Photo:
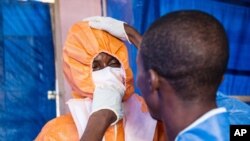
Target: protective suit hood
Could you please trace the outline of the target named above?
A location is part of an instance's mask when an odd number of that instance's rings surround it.
[[[74,98],[82,98],[87,97],[91,98],[94,91],[95,86],[92,80],[92,64],[94,59],[99,53],[104,52],[116,58],[120,62],[123,69],[125,73],[125,84],[126,90],[123,99],[124,100],[128,99],[134,92],[133,81],[133,75],[130,67],[129,66],[128,54],[126,46],[123,42],[104,31],[91,28],[88,24],[88,22],[81,21],[73,25],[69,31],[63,50],[63,68],[64,74],[69,83],[71,87],[73,92],[72,94]]]

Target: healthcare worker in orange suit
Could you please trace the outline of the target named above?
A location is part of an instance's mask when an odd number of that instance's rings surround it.
[[[84,130],[91,120],[98,120],[99,126],[107,126],[103,138],[100,140],[109,141],[143,141],[162,140],[164,137],[162,124],[151,118],[143,99],[141,97],[134,93],[133,80],[133,75],[129,65],[127,49],[123,42],[104,31],[91,28],[88,23],[89,22],[81,21],[73,25],[69,31],[63,50],[63,67],[65,76],[69,83],[72,89],[72,96],[74,97],[67,102],[70,110],[70,113],[51,120],[45,125],[35,140],[37,141],[64,140],[79,140],[85,131],[87,135],[90,130],[86,131]],[[94,136],[100,132],[97,127],[92,134]],[[112,115],[113,117],[108,117],[105,115]]]

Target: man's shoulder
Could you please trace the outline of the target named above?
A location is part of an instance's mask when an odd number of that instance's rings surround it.
[[[229,115],[225,108],[217,108],[208,112],[194,122],[185,129],[179,133],[177,137],[176,136],[176,140],[188,141],[189,140],[198,140],[196,141],[203,140],[212,140],[225,141],[229,140],[229,128],[230,124],[229,119]]]
[[[221,92],[217,92],[217,97],[216,99],[218,107],[225,107],[227,110],[229,114],[230,119],[230,123],[233,124],[250,124],[250,106],[243,102],[237,99],[226,95]]]

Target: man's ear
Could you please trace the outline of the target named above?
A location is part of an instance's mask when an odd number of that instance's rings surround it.
[[[159,80],[159,76],[157,72],[152,69],[150,69],[149,72],[150,77],[151,89],[153,90],[157,90],[158,89],[160,84]]]

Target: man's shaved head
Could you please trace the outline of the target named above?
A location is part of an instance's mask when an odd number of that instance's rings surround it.
[[[179,97],[183,99],[191,99],[199,96],[199,93],[207,89],[209,90],[216,91],[221,81],[223,74],[226,69],[229,55],[227,38],[223,27],[218,20],[217,20],[212,16],[203,12],[190,10],[191,11],[184,11],[174,12],[166,15],[157,20],[147,31],[143,37],[140,52],[143,61],[143,65],[145,70],[153,69],[161,76],[168,81],[179,94]]]

